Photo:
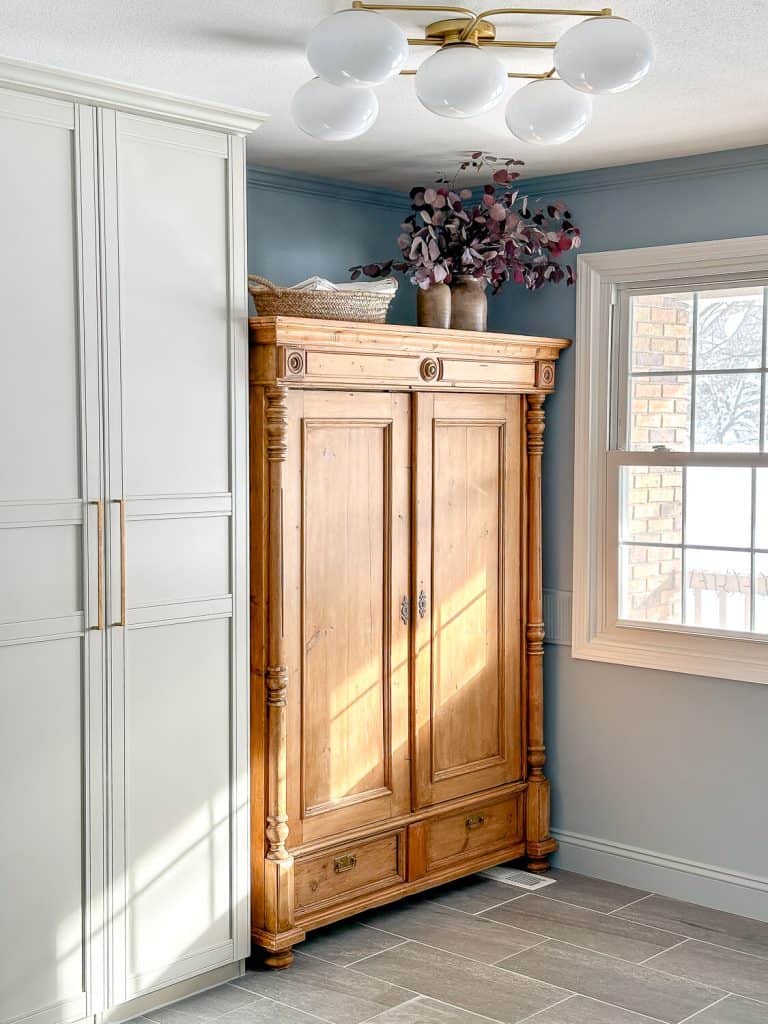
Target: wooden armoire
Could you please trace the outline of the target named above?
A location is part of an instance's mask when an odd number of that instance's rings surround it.
[[[541,469],[545,396],[554,390],[556,361],[567,340],[276,317],[250,320],[252,755],[252,937],[270,967],[285,967],[308,930],[500,862],[525,857],[529,869],[545,871],[556,841],[550,835],[542,708]]]

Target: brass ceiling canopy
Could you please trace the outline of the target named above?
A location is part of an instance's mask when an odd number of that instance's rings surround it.
[[[474,45],[496,39],[496,27],[492,22],[485,20],[477,21],[473,18],[453,18],[440,20],[427,25],[425,32],[425,43],[443,46],[465,42]]]

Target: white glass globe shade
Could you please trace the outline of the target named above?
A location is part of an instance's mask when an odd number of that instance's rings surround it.
[[[647,33],[640,27],[627,20],[615,17],[601,17],[586,20],[568,30],[559,40],[554,52],[554,64],[561,79],[573,88],[583,92],[600,94],[621,92],[632,87],[645,77],[652,67],[655,59],[653,43]]]
[[[314,27],[309,36],[306,54],[311,67],[321,79],[336,86],[362,88],[380,84],[400,71],[408,60],[408,39],[398,25],[378,13],[362,10],[346,10],[329,16]]]
[[[575,91],[559,80],[547,79],[535,81],[523,87],[509,101],[506,111],[507,126],[514,136],[524,142],[547,145],[564,143],[576,137],[590,123],[592,112],[592,97]]]
[[[442,48],[428,58],[419,68],[415,77],[416,95],[423,105],[434,113],[445,117],[460,118],[476,116],[490,110],[502,99],[508,81],[505,68],[498,59],[491,54],[471,44],[454,44]]]
[[[304,84],[294,96],[291,107],[292,118],[298,127],[312,137],[326,141],[343,141],[355,138],[366,132],[374,123],[378,114],[378,100],[372,89],[340,89],[316,77]]]

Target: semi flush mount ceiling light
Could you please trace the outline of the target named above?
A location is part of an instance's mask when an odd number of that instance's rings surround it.
[[[621,92],[637,84],[650,70],[655,59],[652,42],[642,28],[614,15],[611,10],[585,11],[566,9],[497,8],[477,14],[466,8],[453,6],[354,2],[351,8],[326,17],[310,33],[306,55],[317,77],[300,88],[291,107],[295,123],[307,134],[326,141],[340,141],[360,136],[374,124],[379,106],[371,87],[399,74],[415,76],[416,96],[432,113],[451,118],[469,118],[487,112],[502,100],[508,78],[528,79],[532,82],[510,98],[505,116],[510,131],[522,141],[541,144],[558,144],[574,138],[590,123],[593,94]],[[586,18],[556,41],[496,40],[496,28],[490,18],[503,14]],[[543,73],[506,72],[501,61],[488,51],[491,46],[554,51],[554,67]],[[454,16],[427,25],[424,38],[407,38],[398,25],[377,11],[447,12]],[[410,46],[430,46],[438,48],[416,71],[404,69]]]

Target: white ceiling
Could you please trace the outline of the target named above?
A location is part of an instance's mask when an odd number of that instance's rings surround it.
[[[593,122],[580,138],[563,146],[537,147],[516,142],[504,127],[503,106],[477,119],[453,121],[430,115],[416,100],[411,77],[401,77],[379,88],[381,112],[375,127],[361,139],[339,144],[319,143],[292,126],[288,112],[292,92],[312,75],[302,53],[307,32],[321,17],[349,5],[339,0],[46,0],[0,0],[0,54],[263,112],[272,116],[248,143],[250,162],[328,177],[403,188],[454,168],[459,153],[480,148],[526,160],[525,175],[555,173],[768,143],[768,47],[766,43],[767,0],[615,0],[614,12],[638,22],[650,32],[657,49],[657,64],[649,78],[628,93],[596,98]],[[534,18],[526,19],[498,18],[499,37],[556,38],[574,19]],[[511,70],[547,68],[547,53],[496,51]],[[411,35],[439,15],[426,13],[396,16]],[[611,0],[574,0],[566,6],[589,10]],[[412,68],[432,51],[422,47],[412,49]],[[549,0],[526,0],[529,7],[549,7]],[[463,5],[478,10],[490,5],[464,0]],[[522,84],[511,80],[510,92]]]

